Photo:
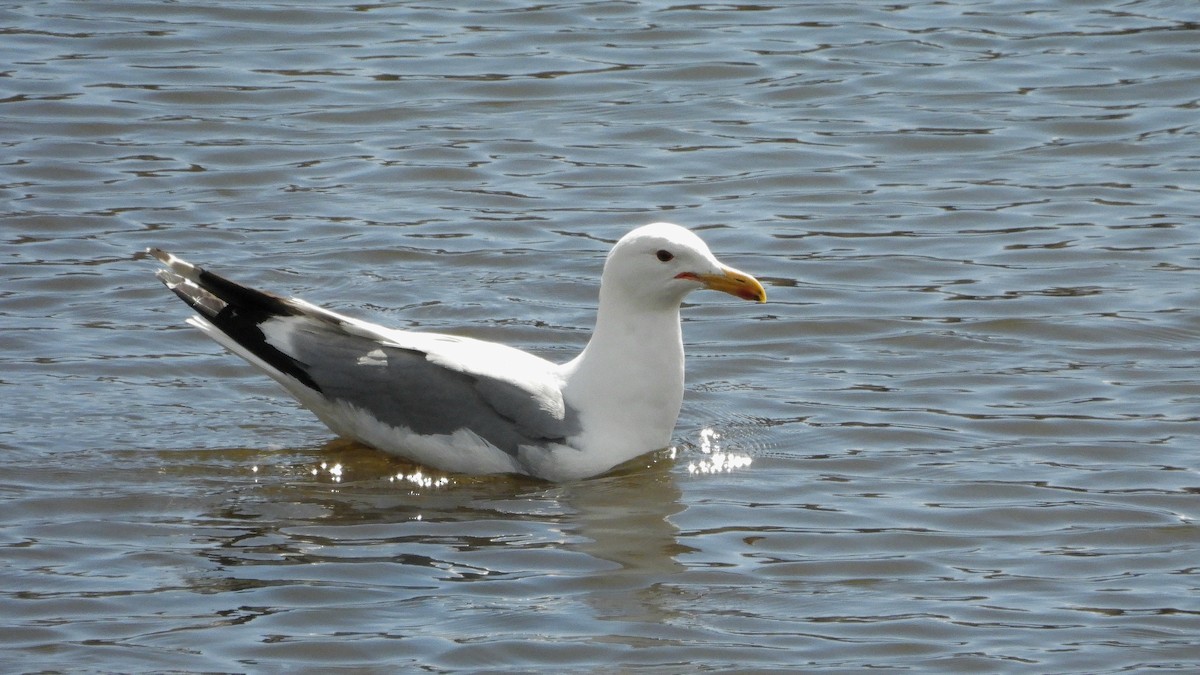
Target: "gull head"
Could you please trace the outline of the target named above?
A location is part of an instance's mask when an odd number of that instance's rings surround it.
[[[710,289],[727,293],[746,300],[765,302],[766,294],[762,284],[752,276],[722,264],[696,234],[675,224],[660,222],[638,227],[620,239],[607,257],[602,278],[601,294],[618,294],[623,304],[649,309],[676,309],[687,295],[695,290]]]

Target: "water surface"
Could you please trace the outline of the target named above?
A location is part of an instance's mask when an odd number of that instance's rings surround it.
[[[1198,444],[1200,433],[1200,214],[1198,132],[1200,10],[1181,2],[1035,4],[1006,2],[703,4],[624,2],[273,5],[46,1],[0,7],[0,218],[4,255],[0,262],[0,448],[0,646],[14,671],[227,672],[348,669],[645,671],[750,670],[1087,673],[1200,669]],[[602,478],[567,485],[437,474],[337,440],[267,380],[182,323],[187,313],[135,252],[157,245],[245,281],[382,323],[496,339],[565,361],[587,341],[603,254],[627,229],[665,219],[699,231],[723,260],[760,276],[772,301],[762,306],[698,293],[684,310],[689,384],[674,446]]]

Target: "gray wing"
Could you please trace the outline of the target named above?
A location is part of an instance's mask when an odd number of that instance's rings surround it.
[[[450,434],[466,427],[505,452],[515,455],[520,445],[560,442],[578,432],[576,416],[566,407],[549,405],[542,390],[488,374],[489,363],[458,362],[453,369],[435,362],[425,350],[392,344],[343,330],[338,326],[316,319],[292,320],[284,350],[293,358],[324,397],[356,406],[388,425],[406,428],[418,434]]]
[[[462,338],[390,330],[331,312],[297,299],[285,298],[244,286],[155,248],[147,251],[166,266],[158,273],[161,281],[200,315],[198,325],[216,340],[258,366],[302,399],[313,393],[360,408],[387,425],[406,428],[418,434],[451,434],[461,429],[470,430],[507,453],[515,455],[521,445],[562,442],[579,432],[579,417],[563,400],[556,381],[547,373],[545,362],[531,355],[494,344]]]

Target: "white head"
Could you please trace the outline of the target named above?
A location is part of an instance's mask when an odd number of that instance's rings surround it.
[[[637,228],[620,239],[608,255],[603,272],[601,289],[602,303],[605,295],[616,294],[623,304],[650,309],[677,309],[686,295],[693,291],[705,288],[722,291],[744,299],[765,302],[765,290],[755,278],[720,263],[701,239],[689,230],[670,223],[659,222]]]

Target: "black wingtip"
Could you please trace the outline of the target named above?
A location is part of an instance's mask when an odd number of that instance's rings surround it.
[[[161,249],[150,247],[145,251],[165,266],[157,272],[158,279],[208,322],[241,346],[277,370],[294,378],[309,388],[320,391],[320,387],[311,378],[301,363],[268,341],[262,329],[263,324],[275,319],[304,315],[303,311],[282,297],[239,284],[179,258]]]

